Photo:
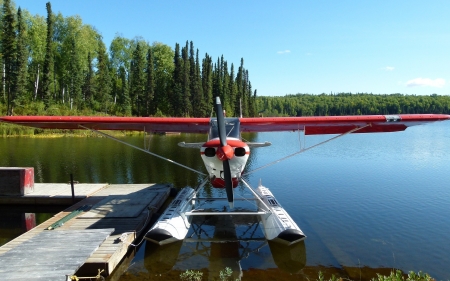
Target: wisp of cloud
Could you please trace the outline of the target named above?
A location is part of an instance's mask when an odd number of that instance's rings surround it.
[[[428,78],[416,78],[406,82],[406,86],[408,87],[425,86],[441,88],[445,85],[445,80],[441,78],[433,79],[435,80]]]

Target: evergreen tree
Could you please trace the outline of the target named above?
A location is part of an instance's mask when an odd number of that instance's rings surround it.
[[[202,61],[202,81],[203,95],[205,103],[202,105],[204,106],[203,111],[206,115],[206,116],[210,116],[212,107],[213,105],[213,86],[212,63],[212,59],[206,52],[205,57]]]
[[[208,116],[206,112],[204,110],[206,102],[203,93],[200,68],[199,57],[199,53],[198,48],[196,52],[195,65],[195,69],[193,77],[191,83],[191,89],[193,113],[194,118],[195,117],[204,117]]]
[[[154,100],[155,84],[154,63],[152,47],[148,49],[147,60],[147,65],[146,70],[147,76],[145,98],[145,104],[146,110],[145,112],[147,116],[156,114],[156,106],[153,101]]]
[[[188,56],[188,41],[186,41],[186,46],[182,48],[182,116],[189,117],[192,110],[190,89],[191,88],[190,81],[190,73],[191,69],[190,64],[190,60]]]
[[[135,114],[139,116],[142,115],[142,105],[144,96],[145,88],[145,72],[144,74],[145,59],[143,55],[141,44],[139,41],[133,53],[133,57],[131,63],[131,68],[130,91],[130,96],[132,100],[132,108]]]
[[[196,63],[194,50],[194,46],[192,41],[190,41],[189,52],[189,64],[190,68],[189,73],[190,88],[189,90],[190,94],[191,112],[191,116],[198,116],[198,92],[197,94],[198,88],[198,79],[196,75],[196,71],[197,67]]]
[[[42,92],[41,97],[45,104],[47,108],[50,106],[51,102],[52,95],[51,90],[53,74],[53,60],[54,56],[53,49],[53,27],[54,21],[50,2],[46,2],[47,14],[47,32],[46,49],[43,70],[42,88]]]
[[[244,88],[244,73],[243,62],[243,58],[241,58],[241,64],[238,70],[236,77],[236,97],[234,107],[234,109],[236,116],[240,116],[243,114],[242,109],[242,103]]]
[[[235,110],[237,109],[235,108],[236,100],[236,92],[237,92],[235,80],[234,75],[234,65],[232,62],[231,67],[229,81],[228,92],[229,90],[229,102],[228,100],[230,107],[230,116],[239,116],[239,112]]]
[[[27,64],[29,56],[26,43],[27,38],[26,37],[26,26],[22,14],[21,8],[19,6],[18,10],[17,15],[18,26],[17,24],[17,56],[16,60],[17,74],[17,88],[16,86],[17,99],[19,102],[23,101],[26,97],[27,91],[26,86],[27,88]]]
[[[173,84],[170,100],[171,105],[171,109],[173,116],[183,116],[182,112],[183,90],[182,86],[183,84],[183,65],[180,56],[180,48],[177,42],[175,48],[174,61]]]
[[[232,108],[230,102],[230,95],[229,84],[230,76],[228,72],[228,68],[227,61],[223,61],[223,55],[222,57],[223,72],[222,79],[222,83],[223,103],[224,104],[223,108],[225,109],[227,116],[233,116]]]
[[[13,112],[13,106],[15,98],[16,86],[17,82],[16,61],[16,47],[15,24],[14,14],[13,13],[10,0],[4,0],[3,7],[3,11],[2,26],[3,28],[1,44],[3,56],[4,72],[3,76],[4,82],[3,88],[6,94],[7,108],[7,114],[12,116]]]

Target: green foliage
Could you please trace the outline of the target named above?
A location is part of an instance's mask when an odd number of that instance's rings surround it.
[[[54,17],[52,13],[51,5],[50,1],[46,3],[47,13],[47,30],[45,55],[43,68],[42,91],[41,97],[47,107],[49,107],[52,100],[52,93],[55,94],[52,90],[53,82],[53,78],[54,54],[53,39]]]
[[[180,278],[181,280],[190,281],[201,281],[203,276],[203,272],[191,270],[186,270],[185,272],[180,274]],[[219,279],[222,281],[232,281],[232,276],[233,272],[231,268],[227,267],[225,269],[220,271],[219,274]],[[236,281],[238,280],[237,278]]]
[[[0,95],[0,104],[6,104],[3,114],[67,114],[96,113],[124,116],[138,115],[151,116],[176,116],[211,117],[214,96],[219,96],[228,116],[239,116],[242,111],[244,117],[263,116],[325,116],[375,114],[450,113],[450,97],[434,95],[426,96],[355,94],[347,93],[314,95],[308,94],[289,95],[281,97],[257,97],[257,92],[250,80],[242,57],[239,67],[235,68],[233,63],[229,64],[223,56],[213,60],[206,52],[203,59],[199,58],[199,49],[195,53],[193,41],[188,42],[182,47],[177,43],[174,50],[169,46],[156,41],[150,46],[142,37],[128,39],[118,35],[111,41],[108,52],[99,32],[89,25],[83,23],[79,16],[64,17],[61,13],[53,15],[50,2],[46,4],[47,17],[32,15],[25,9],[14,15],[12,0],[4,0],[1,24],[2,31],[1,54],[6,73],[5,82],[7,90]],[[48,113],[40,107],[52,108]],[[13,62],[18,64],[10,68]]]
[[[123,116],[137,115],[142,116],[164,116],[207,117],[211,115],[214,96],[220,96],[229,116],[233,115],[234,102],[237,88],[241,89],[240,96],[248,113],[254,114],[246,108],[252,108],[251,86],[247,78],[241,81],[241,86],[237,86],[233,68],[229,71],[227,62],[222,55],[214,66],[208,54],[200,61],[198,48],[195,53],[193,41],[187,41],[183,48],[177,43],[175,52],[170,46],[155,41],[151,46],[141,37],[130,39],[117,35],[110,44],[108,52],[99,32],[89,25],[83,23],[78,15],[65,17],[61,13],[53,14],[50,2],[46,3],[46,17],[30,14],[25,8],[15,15],[12,0],[5,0],[1,12],[2,39],[0,56],[5,64],[7,90],[0,97],[0,103],[6,103],[6,114],[30,114],[34,111],[40,114],[53,114],[61,113],[60,109],[73,115],[84,111]],[[248,71],[242,68],[239,75],[248,77]],[[38,109],[42,101],[49,113]],[[38,105],[29,105],[37,101]],[[18,23],[14,22],[17,17]]]
[[[346,93],[341,93],[337,94],[325,94],[317,95],[305,94],[289,95],[281,97],[256,97],[256,109],[259,114],[263,116],[324,116],[385,114],[408,114],[425,113],[446,114],[450,114],[450,96],[441,96],[435,95],[425,96],[403,95],[399,94],[385,95],[377,95],[360,93],[356,94]]]
[[[17,13],[17,33],[16,48],[17,52],[16,61],[16,98],[15,96],[16,101],[13,101],[13,104],[16,105],[18,100],[22,100],[26,99],[27,74],[27,61],[29,56],[28,51],[26,47],[26,38],[27,36],[26,31],[26,27],[20,6]]]
[[[416,273],[412,271],[411,270],[407,276],[406,276],[399,270],[391,271],[391,272],[389,276],[379,274],[378,273],[376,278],[371,279],[371,281],[433,281],[436,279],[433,279],[429,274],[419,271],[416,275]],[[339,278],[334,275],[332,275],[330,279],[327,280],[322,272],[319,272],[317,281],[341,281],[344,279],[340,278]],[[350,279],[346,279],[344,280],[348,280]]]
[[[144,100],[146,80],[144,69],[145,65],[145,57],[141,47],[141,43],[138,42],[136,47],[133,53],[131,64],[131,78],[130,97],[134,106],[133,109],[133,113],[138,116],[142,116],[143,98]]]
[[[186,270],[186,272],[180,274],[180,279],[186,281],[201,281],[203,276],[203,273],[199,271],[190,270]]]
[[[3,96],[6,100],[7,104],[7,115],[13,115],[13,109],[14,101],[16,97],[17,76],[16,67],[16,41],[15,30],[16,26],[14,14],[12,10],[12,5],[10,0],[5,0],[2,9],[3,14],[2,21],[2,31],[1,44],[2,56],[5,74],[4,75],[4,87],[2,87],[3,91]]]
[[[428,274],[420,271],[416,274],[415,272],[411,271],[409,273],[405,279],[405,277],[400,270],[395,270],[397,271],[392,271],[389,276],[385,276],[378,274],[377,273],[377,278],[372,279],[372,281],[434,281],[434,279]]]
[[[232,280],[232,276],[233,272],[231,268],[227,267],[225,269],[220,271],[219,273],[219,277],[221,281],[227,281]],[[237,278],[236,281],[238,280]]]

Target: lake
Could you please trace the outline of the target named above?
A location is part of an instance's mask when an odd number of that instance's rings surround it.
[[[245,280],[308,280],[316,280],[318,271],[364,280],[374,276],[375,272],[388,274],[393,267],[404,272],[422,270],[438,280],[450,280],[450,244],[448,240],[450,229],[450,122],[441,122],[428,125],[411,127],[404,132],[348,135],[246,176],[251,186],[257,186],[260,179],[272,192],[307,236],[305,242],[292,249],[281,248],[266,241],[257,225],[249,223],[236,227],[236,233],[252,233],[254,239],[223,243],[204,241],[178,243],[162,249],[143,243],[125,274],[114,276],[121,280],[179,280],[179,274],[187,269],[201,270],[210,279],[226,266],[231,267],[235,275]],[[138,183],[171,182],[177,187],[194,186],[200,181],[197,174],[105,138],[89,137],[66,137],[62,138],[0,138],[0,166],[29,166],[35,168],[35,182],[68,182],[72,172],[76,181],[88,183]],[[300,136],[295,132],[243,134],[247,141],[271,141],[273,146],[253,149],[248,163],[247,172],[297,151],[306,144],[307,148],[331,136]],[[193,168],[205,171],[198,150],[177,147],[179,141],[194,142],[204,141],[207,136],[195,134],[182,134],[165,136],[153,135],[145,140],[143,136],[124,136],[120,138],[141,147],[145,144],[154,152]],[[21,233],[23,228],[18,221],[21,213],[35,212],[37,224],[58,211],[45,209],[22,210],[1,207],[0,246]],[[202,231],[213,232],[213,225],[205,224]]]

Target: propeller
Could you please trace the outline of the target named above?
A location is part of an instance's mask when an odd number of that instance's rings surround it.
[[[231,146],[227,145],[227,138],[225,126],[225,122],[221,103],[220,98],[216,96],[215,108],[217,119],[218,131],[220,143],[220,147],[217,150],[216,154],[218,158],[222,161],[223,165],[223,175],[225,183],[225,187],[228,201],[229,203],[230,209],[234,208],[234,198],[231,171],[229,160],[234,156],[234,152]]]

